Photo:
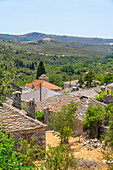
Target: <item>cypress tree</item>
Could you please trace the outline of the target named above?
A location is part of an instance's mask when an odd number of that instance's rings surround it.
[[[40,61],[39,65],[37,69],[36,79],[37,79],[43,74],[45,74],[45,69],[43,63],[43,61]]]

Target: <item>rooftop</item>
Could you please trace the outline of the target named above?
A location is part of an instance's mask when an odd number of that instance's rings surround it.
[[[24,130],[35,129],[45,127],[47,126],[41,122],[26,115],[26,112],[22,110],[20,110],[12,106],[5,103],[4,102],[3,107],[0,107],[0,125],[5,124],[7,125],[5,126],[9,127],[7,128],[13,132],[14,131],[19,131]]]
[[[30,98],[34,98],[36,102],[36,103],[40,102],[40,90],[34,90],[36,91],[32,91],[21,95],[21,100],[24,101],[28,100]],[[60,95],[60,93],[54,91],[49,89],[43,88],[41,90],[41,100],[44,100],[50,97],[52,97],[56,95]]]
[[[98,96],[97,89],[99,89],[99,87],[93,87],[95,88],[83,89],[82,91],[82,89],[78,91],[71,92],[70,94],[77,95],[85,96],[88,97],[95,98],[95,96]]]
[[[40,82],[43,89],[44,88],[45,88],[53,90],[61,90],[62,88],[58,86],[48,82],[44,80],[34,80],[34,82],[29,84],[26,84],[26,86],[33,89],[36,90],[40,89]],[[34,87],[32,88],[32,84]]]
[[[64,82],[66,84],[70,84],[70,82],[71,82],[71,85],[76,85],[76,82],[77,84],[79,80],[74,80],[72,81]]]
[[[49,79],[46,74],[42,74],[39,78],[40,79],[41,78],[45,79]]]
[[[48,108],[52,111],[57,111],[61,110],[61,109],[64,105],[68,105],[72,100],[75,104],[76,103],[79,101],[79,98],[74,95],[66,94],[61,94],[63,95],[59,95],[52,97],[51,97],[45,100],[38,103],[37,104],[36,109],[39,110],[45,110],[43,109]]]

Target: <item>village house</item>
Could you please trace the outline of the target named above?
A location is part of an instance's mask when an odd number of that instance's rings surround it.
[[[64,89],[69,88],[75,87],[77,85],[78,81],[79,80],[76,80],[72,81],[64,82]]]
[[[86,112],[89,105],[92,104],[94,106],[100,105],[101,106],[104,108],[105,106],[105,104],[97,101],[94,96],[98,94],[95,92],[95,88],[92,89],[84,90],[80,92],[74,92],[67,94],[62,94],[58,96],[51,97],[45,100],[38,103],[37,102],[36,109],[37,110],[44,111],[44,123],[48,124],[49,122],[49,115],[53,113],[54,112],[60,111],[65,104],[66,106],[72,102],[74,103],[78,103],[78,105],[77,109],[75,113],[77,116],[77,121],[75,122],[77,125],[77,127],[75,131],[73,132],[78,136],[84,134],[83,127],[82,121],[83,121],[85,116],[85,112]]]
[[[46,74],[42,74],[38,79],[40,80],[44,80],[48,82],[49,82],[49,77],[46,76]]]
[[[13,103],[12,105],[5,103],[4,102],[3,107],[0,107],[0,126],[3,124],[5,124],[11,132],[11,134],[14,138],[16,140],[24,140],[24,139],[30,142],[31,137],[34,137],[36,139],[36,143],[40,145],[42,148],[42,146],[45,147],[46,145],[46,139],[45,132],[47,125],[46,125],[39,121],[35,119],[35,103],[34,99],[29,99],[27,102],[27,114],[25,111],[21,110],[21,92],[17,91],[13,94]]]
[[[60,95],[60,93],[54,91],[46,88],[40,88],[42,89],[34,90],[30,92],[26,91],[28,92],[24,91],[23,90],[23,94],[21,96],[21,100],[22,102],[26,102],[26,100],[28,100],[30,98],[34,98],[36,102],[37,103],[51,97],[58,95]]]
[[[54,91],[58,91],[62,89],[62,88],[58,86],[48,82],[44,80],[37,80],[37,79],[32,82],[33,83],[27,84],[25,86],[25,90],[31,89],[36,90],[40,89],[40,84],[42,88],[46,88]]]

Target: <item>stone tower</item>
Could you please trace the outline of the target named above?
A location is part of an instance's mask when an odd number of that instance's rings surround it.
[[[13,93],[13,104],[12,105],[17,108],[20,109],[21,109],[21,92],[19,91],[17,91]]]
[[[27,100],[27,116],[31,116],[30,117],[35,119],[35,102],[34,98],[32,99]]]

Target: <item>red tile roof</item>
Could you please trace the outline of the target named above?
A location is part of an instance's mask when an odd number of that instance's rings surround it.
[[[62,88],[53,84],[48,82],[44,80],[34,80],[33,85],[35,86],[32,88],[32,84],[33,83],[27,84],[26,85],[26,86],[31,88],[33,89],[36,90],[40,89],[40,82],[42,87],[43,88],[47,88],[53,90],[61,90]]]

